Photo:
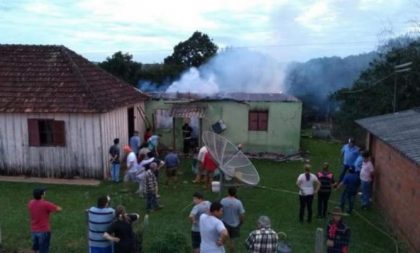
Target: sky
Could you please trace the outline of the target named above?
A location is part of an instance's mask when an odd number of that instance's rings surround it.
[[[135,60],[145,63],[162,62],[165,57],[171,54],[175,45],[191,36],[194,31],[200,31],[209,35],[220,48],[230,47],[245,48],[267,54],[281,62],[304,61],[317,57],[332,56],[344,56],[372,51],[379,45],[388,39],[399,35],[418,32],[420,20],[420,0],[237,0],[154,0],[150,1],[136,0],[14,0],[0,0],[0,44],[46,44],[63,45],[93,61],[101,61],[118,51],[126,52],[132,54]]]

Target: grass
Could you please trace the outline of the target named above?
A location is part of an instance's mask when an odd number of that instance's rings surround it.
[[[298,196],[292,193],[298,192],[295,185],[297,175],[301,173],[302,162],[294,162],[282,163],[264,160],[255,160],[254,163],[260,173],[261,179],[260,185],[268,188],[240,188],[238,193],[246,209],[246,221],[241,230],[241,236],[237,242],[239,252],[246,252],[243,246],[243,242],[250,231],[254,229],[258,216],[264,214],[272,218],[273,228],[277,231],[284,231],[287,235],[294,252],[313,252],[314,246],[315,231],[317,227],[325,228],[327,221],[314,219],[312,224],[298,224]],[[84,210],[95,204],[97,197],[106,194],[110,194],[112,199],[112,205],[123,204],[129,211],[144,214],[145,202],[133,193],[120,193],[122,185],[105,182],[98,187],[53,185],[48,185],[47,199],[63,207],[63,212],[52,216],[52,252],[60,252],[73,253],[87,252],[86,229]],[[160,240],[165,231],[178,232],[190,240],[190,225],[187,218],[191,207],[191,196],[194,191],[203,191],[203,187],[191,184],[192,175],[189,160],[182,161],[184,174],[176,189],[160,186],[161,203],[166,207],[160,211],[151,214],[149,224],[144,236],[144,242],[145,252],[150,252],[151,243]],[[26,206],[31,197],[32,189],[37,185],[22,183],[0,183],[0,224],[2,231],[3,247],[11,251],[26,252],[30,249],[30,231],[28,215]],[[389,227],[376,209],[359,212],[369,220],[370,224],[356,214],[346,218],[347,224],[351,227],[352,233],[350,252],[376,253],[395,252],[394,242],[378,231],[377,228],[388,231]],[[324,161],[330,162],[332,170],[337,174],[340,162],[339,153],[340,146],[336,143],[310,139],[302,139],[302,147],[310,152],[310,162],[316,171]],[[218,199],[218,194],[205,192],[206,198],[210,200]],[[337,201],[339,197],[339,192],[334,192],[330,200]],[[165,180],[163,174],[159,181]],[[133,184],[131,192],[135,192]],[[360,208],[357,202],[356,209]],[[313,208],[316,209],[316,201]]]

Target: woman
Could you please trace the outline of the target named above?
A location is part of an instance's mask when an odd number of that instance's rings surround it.
[[[307,218],[307,222],[310,223],[312,218],[312,207],[313,197],[315,193],[317,193],[320,187],[320,183],[317,178],[314,174],[310,173],[311,166],[308,164],[304,164],[304,173],[300,174],[298,178],[296,183],[299,188],[300,209],[299,216],[299,220],[302,224],[304,216],[305,208],[306,206],[308,213]]]
[[[104,234],[104,238],[110,241],[114,241],[114,253],[136,253],[137,244],[135,234],[132,227],[132,223],[140,218],[138,214],[127,214],[123,206],[118,206],[116,209],[116,218],[115,220]]]

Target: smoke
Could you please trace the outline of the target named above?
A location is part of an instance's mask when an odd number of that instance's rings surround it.
[[[266,93],[282,92],[284,90],[283,83],[284,75],[283,66],[278,62],[272,58],[266,55],[246,49],[228,48],[220,52],[206,63],[198,68],[191,68],[184,72],[179,79],[168,85],[163,85],[155,86],[155,84],[145,82],[141,82],[140,89],[144,91],[150,91],[153,86],[161,91],[165,89],[168,92],[180,92],[184,93],[189,92],[194,93],[209,94],[231,92]],[[159,91],[155,89],[151,91]]]

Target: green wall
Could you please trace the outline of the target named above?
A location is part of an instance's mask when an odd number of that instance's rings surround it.
[[[226,100],[228,101],[210,101],[191,104],[207,107],[206,116],[202,120],[202,130],[211,130],[211,125],[221,119],[225,122],[227,129],[221,134],[226,137],[233,143],[237,144],[242,143],[246,152],[279,152],[285,154],[290,154],[299,151],[302,107],[302,102],[248,102],[244,103]],[[248,131],[248,112],[251,110],[266,110],[269,112],[268,126],[268,131]],[[146,103],[146,113],[151,120],[152,116],[156,109],[170,109],[173,105],[161,100],[151,100]],[[180,151],[182,148],[182,139],[181,128],[183,124],[183,119],[175,119],[176,147]],[[162,143],[172,147],[173,139],[173,134],[172,129],[157,129],[156,132],[162,134]]]

